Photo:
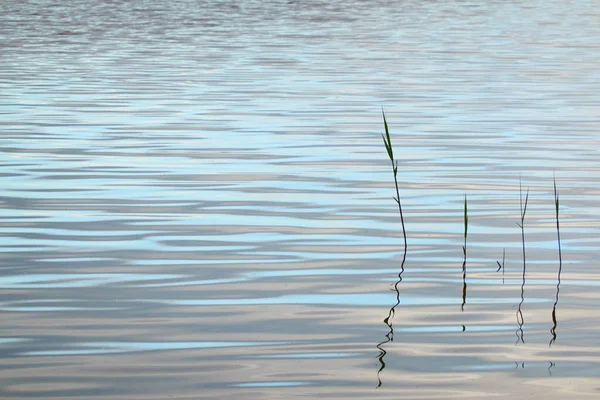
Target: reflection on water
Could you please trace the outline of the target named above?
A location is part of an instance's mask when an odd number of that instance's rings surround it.
[[[378,389],[383,384],[380,376],[386,365],[384,359],[384,358],[387,353],[384,347],[386,344],[394,340],[394,320],[396,309],[400,304],[401,301],[400,296],[400,291],[399,286],[402,281],[402,275],[404,272],[404,267],[406,260],[407,251],[405,241],[405,246],[403,254],[403,258],[400,267],[400,271],[398,274],[398,279],[394,284],[393,289],[396,296],[396,303],[389,309],[387,317],[383,321],[389,329],[385,336],[385,339],[376,346],[380,353],[378,356],[379,366],[377,371]]]
[[[373,398],[504,398],[558,399],[596,397],[600,371],[600,308],[598,152],[599,34],[596,2],[452,1],[448,2],[320,1],[97,1],[3,0],[0,7],[0,317],[1,399],[158,399]],[[401,222],[391,200],[391,177],[380,135],[382,104],[391,127],[410,252],[402,266]],[[521,238],[514,224],[519,173],[532,191],[527,211],[527,272],[521,271]],[[469,195],[468,278],[457,275],[463,222],[458,214],[466,191]],[[560,260],[557,274],[555,213],[550,204],[554,169],[561,189]],[[524,297],[527,341],[514,347],[515,310]],[[503,285],[492,267],[504,248]],[[373,375],[377,368],[384,383],[375,393]]]
[[[464,223],[464,242],[462,248],[463,253],[462,274],[463,272],[462,278],[463,282],[462,293],[462,297],[461,312],[463,311],[466,304],[467,298],[467,284],[466,280],[467,274],[467,247],[468,225],[468,213],[467,196],[465,193],[464,204],[464,213],[463,217]],[[467,328],[463,325],[463,331]]]
[[[515,362],[515,368],[514,368],[515,370],[519,368],[524,369],[525,369],[525,363],[523,362],[519,363],[515,361],[514,364]]]
[[[502,271],[502,281],[503,285],[505,282],[505,264],[506,248],[503,249],[502,263],[501,265],[499,261],[496,261],[498,266],[498,268],[496,271],[496,272],[500,272],[501,269]]]
[[[557,280],[555,300],[553,306],[551,315],[552,317],[552,321],[553,325],[550,331],[552,337],[549,343],[549,347],[556,341],[557,335],[556,331],[558,324],[556,314],[556,308],[558,304],[559,300],[559,296],[561,280],[562,261],[559,265],[559,268],[557,276]]]
[[[524,317],[522,311],[522,306],[524,302],[525,275],[523,272],[523,280],[521,286],[521,300],[519,304],[517,309],[516,316],[518,327],[515,333],[516,337],[517,335],[517,340],[516,344],[520,343],[518,342],[524,343],[524,333],[523,326],[525,322]]]

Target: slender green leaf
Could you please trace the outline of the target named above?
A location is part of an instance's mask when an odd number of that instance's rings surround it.
[[[388,126],[384,111],[382,109],[382,112],[384,123],[385,132],[387,140],[387,142],[384,138],[384,142],[386,143],[386,147],[391,160],[393,161],[393,150],[390,135]]]
[[[382,134],[382,138],[392,165],[394,176],[395,187],[396,191],[396,195],[394,199],[398,205],[399,212],[402,225],[402,229],[404,240],[404,257],[406,257],[407,249],[407,240],[405,227],[404,220],[401,203],[397,179],[398,167],[398,162],[394,158],[393,151],[389,129],[386,118],[384,110],[382,106],[382,112],[383,120],[384,124],[385,134]]]
[[[391,161],[392,160],[393,162],[393,155],[392,151],[391,146],[389,146],[385,138],[382,133],[382,136],[386,150]]]

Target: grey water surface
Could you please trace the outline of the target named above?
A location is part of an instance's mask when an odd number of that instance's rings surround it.
[[[5,0],[0,3],[0,389],[1,399],[314,399],[587,398],[600,397],[600,61],[600,15],[596,1],[330,1]],[[408,239],[408,252],[403,266],[403,242],[391,167],[382,142],[384,106],[399,167],[398,177]],[[530,193],[524,222],[526,261],[523,265],[518,181]],[[463,280],[463,201],[466,192],[469,203],[466,273]],[[559,191],[562,266],[559,259],[552,177]]]

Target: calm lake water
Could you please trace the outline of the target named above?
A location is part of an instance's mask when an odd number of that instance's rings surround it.
[[[0,3],[0,313],[0,397],[4,399],[313,399],[404,399],[484,398],[579,399],[600,397],[600,98],[600,16],[596,1],[277,1],[93,1],[5,0]],[[402,275],[403,243],[391,168],[381,139],[384,106],[399,164],[398,176],[408,239],[408,251]],[[529,194],[524,224],[527,263],[524,275],[518,180]],[[466,273],[463,278],[463,200],[468,195],[469,222]],[[560,193],[561,276],[554,204],[553,175]]]

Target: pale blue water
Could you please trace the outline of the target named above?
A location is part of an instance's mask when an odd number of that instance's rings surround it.
[[[163,1],[108,2],[34,0],[0,2],[0,398],[102,398],[102,399],[439,398],[596,398],[600,387],[600,15],[595,1]],[[402,230],[393,197],[392,171],[380,136],[383,130],[381,108],[385,106],[395,152],[400,160],[398,175],[409,243],[402,281],[397,285],[400,303],[393,310],[391,326],[382,322],[398,299],[394,290],[402,259]],[[519,222],[519,179],[531,191],[525,221],[527,271],[523,282]],[[467,284],[464,300],[462,275],[463,199],[466,192],[469,203]],[[553,176],[559,189],[563,268],[557,292],[559,268],[553,197]],[[506,249],[505,272],[495,272]]]

